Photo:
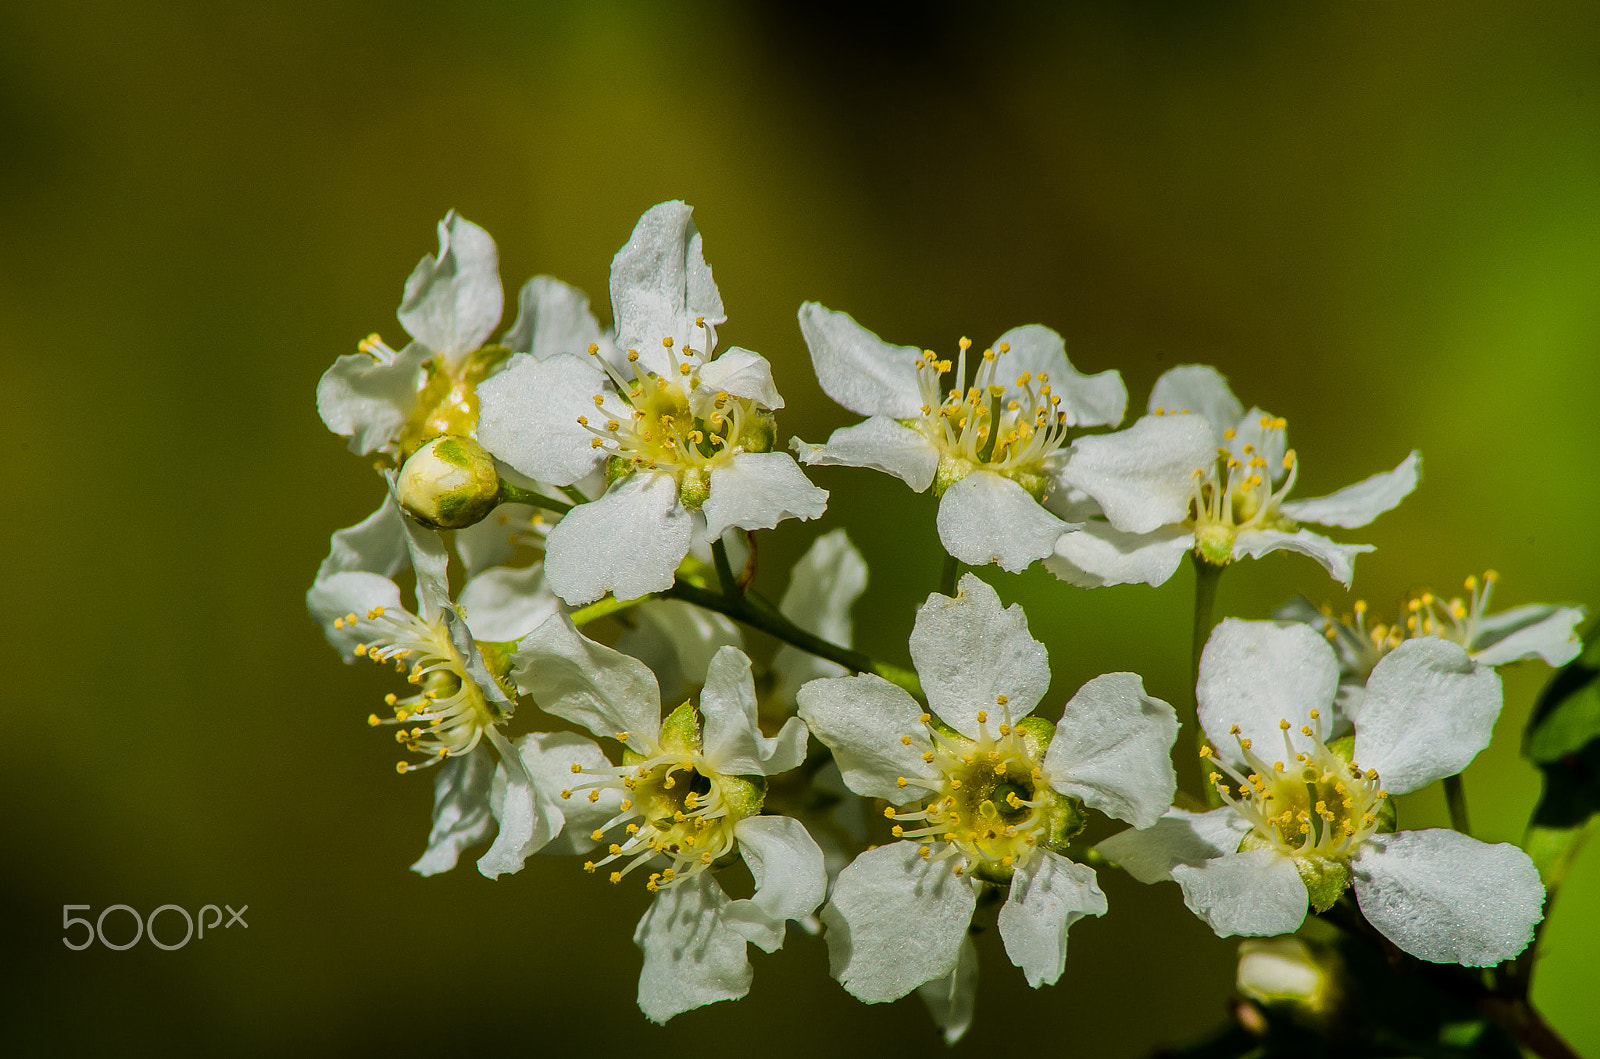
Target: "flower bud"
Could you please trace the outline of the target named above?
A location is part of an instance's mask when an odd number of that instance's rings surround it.
[[[1334,974],[1302,939],[1293,936],[1247,941],[1241,944],[1236,986],[1240,993],[1263,1004],[1292,1004],[1312,1016],[1328,1010],[1337,992]]]
[[[398,500],[408,513],[424,524],[437,529],[458,529],[473,525],[489,515],[499,503],[500,479],[492,458],[479,444],[470,438],[449,435],[433,439],[417,450],[402,467],[397,480]]]

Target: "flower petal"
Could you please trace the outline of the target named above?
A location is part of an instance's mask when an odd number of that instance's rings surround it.
[[[662,339],[671,337],[678,351],[691,347],[709,356],[710,334],[701,331],[699,320],[712,327],[726,322],[724,308],[710,269],[703,259],[701,237],[692,219],[692,208],[678,200],[658,204],[642,215],[626,244],[617,253],[611,267],[610,290],[617,331],[616,345],[623,350],[638,350],[647,369],[665,373],[667,366]]]
[[[734,901],[725,912],[725,922],[751,942],[769,954],[783,946],[787,920],[802,920],[811,915],[826,897],[827,881],[822,852],[803,825],[786,815],[747,817],[734,826],[741,854],[754,879],[755,891],[752,898]]]
[[[499,762],[491,792],[491,806],[500,829],[493,844],[478,860],[477,866],[481,874],[490,879],[520,871],[527,859],[554,838],[562,823],[561,815],[552,813],[535,798],[532,780],[520,755],[497,729],[491,726],[483,731],[499,753]]]
[[[1368,680],[1364,700],[1356,717],[1355,759],[1363,769],[1376,769],[1384,787],[1392,794],[1406,793],[1463,770],[1489,742],[1502,705],[1501,680],[1493,668],[1474,663],[1459,645],[1431,636],[1406,641],[1379,661]]]
[[[587,853],[597,845],[591,833],[613,819],[619,811],[622,793],[614,788],[598,789],[597,799],[591,802],[587,792],[575,791],[570,798],[560,798],[558,793],[574,782],[573,765],[589,770],[611,769],[612,764],[594,741],[572,732],[534,732],[517,739],[515,746],[528,773],[541,808],[561,823],[558,834],[543,846],[538,852],[554,855],[577,855]]]
[[[867,587],[867,569],[864,559],[841,528],[819,536],[791,570],[789,584],[779,606],[780,612],[801,629],[845,647],[854,646],[851,608]],[[800,686],[812,679],[847,675],[845,667],[784,643],[776,653],[771,666],[776,679],[772,695],[780,703],[793,703]]]
[[[799,310],[800,328],[808,346],[820,386],[827,395],[843,407],[863,415],[904,419],[919,416],[923,401],[915,367],[922,359],[922,352],[913,346],[893,346],[859,324],[846,312],[830,310],[815,302],[806,302]]]
[[[1016,482],[988,470],[976,470],[951,486],[941,499],[936,522],[941,542],[951,555],[969,565],[978,566],[993,562],[1008,572],[1019,573],[1035,561],[1054,554],[1055,541],[1071,526],[1050,513]]]
[[[1060,477],[1099,502],[1108,520],[1118,529],[1132,533],[1147,533],[1160,527],[1181,522],[1187,517],[1194,490],[1193,471],[1211,465],[1215,454],[1211,430],[1200,416],[1144,416],[1128,428],[1117,433],[1079,437],[1073,444],[1069,459]]]
[[[527,353],[539,361],[560,353],[586,356],[591,345],[599,347],[603,356],[614,351],[590,308],[589,296],[579,289],[550,276],[537,276],[528,280],[521,289],[518,299],[519,311],[515,324],[502,338],[501,343],[516,353]]]
[[[932,483],[939,460],[939,452],[921,433],[885,416],[874,416],[857,425],[835,430],[827,442],[821,445],[808,444],[795,437],[790,443],[798,459],[807,465],[836,465],[871,468],[897,476],[916,492],[925,491]]]
[[[1180,727],[1172,706],[1146,693],[1139,675],[1115,672],[1089,680],[1067,704],[1043,761],[1043,774],[1053,789],[1141,829],[1155,825],[1170,805],[1177,785],[1170,753]]]
[[[715,1002],[740,998],[748,993],[753,976],[746,949],[746,939],[724,920],[729,899],[709,872],[701,872],[679,885],[661,889],[635,930],[634,940],[645,956],[638,991],[638,1005],[648,1019],[661,1025],[676,1015]]]
[[[702,507],[706,522],[705,536],[714,540],[730,527],[752,530],[773,528],[785,518],[815,519],[826,510],[828,492],[810,482],[789,454],[780,452],[752,453],[737,454],[713,466],[710,478],[710,495]]]
[[[512,675],[518,688],[529,695],[542,710],[582,725],[598,736],[613,737],[619,732],[640,733],[654,740],[660,728],[660,699],[655,677],[642,662],[583,637],[564,614],[554,615],[522,639],[513,658]]]
[[[559,602],[544,584],[542,562],[524,568],[494,567],[468,580],[459,593],[458,604],[475,639],[482,641],[510,641],[519,639],[558,610]]]
[[[1421,455],[1414,450],[1394,470],[1377,474],[1329,495],[1318,498],[1285,501],[1280,507],[1284,514],[1297,521],[1350,528],[1364,526],[1396,506],[1417,487],[1421,471]]]
[[[477,386],[480,405],[478,440],[493,455],[529,477],[558,486],[571,485],[589,474],[604,459],[604,452],[591,446],[595,436],[577,422],[578,417],[595,413],[594,396],[604,393],[605,373],[590,359],[560,353],[542,361],[520,353],[501,371]]]
[[[869,1004],[893,1000],[928,982],[954,972],[977,899],[970,880],[953,874],[949,864],[924,861],[915,842],[899,841],[863,853],[837,877],[831,899],[820,914],[827,930],[831,973],[849,993]]]
[[[1477,622],[1470,649],[1473,658],[1482,664],[1492,666],[1538,657],[1553,666],[1565,665],[1581,652],[1582,643],[1576,631],[1587,615],[1584,607],[1529,604],[1487,616]]]
[[[970,739],[979,736],[978,712],[989,712],[991,725],[1002,723],[1006,710],[1014,722],[1029,714],[1047,691],[1051,677],[1045,648],[1029,634],[1026,616],[1019,604],[1004,608],[993,588],[971,573],[962,576],[955,598],[934,593],[919,607],[908,647],[934,713]],[[1002,695],[1007,699],[1003,710],[997,699]]]
[[[700,699],[700,711],[703,722],[703,753],[708,763],[723,774],[772,776],[797,767],[804,760],[808,733],[805,723],[798,718],[790,718],[775,738],[764,737],[759,726],[754,685],[749,658],[736,647],[722,647],[713,658],[707,671]]]
[[[515,555],[523,532],[538,533],[548,528],[541,518],[537,523],[538,509],[524,504],[501,504],[490,516],[471,526],[454,531],[454,543],[466,576],[470,578],[489,569],[510,562]],[[506,466],[501,466],[502,477],[513,475],[522,482],[532,482]]]
[[[1326,717],[1339,683],[1338,663],[1326,640],[1305,624],[1227,619],[1216,627],[1202,652],[1197,689],[1200,723],[1217,754],[1226,760],[1243,763],[1237,740],[1229,730],[1239,725],[1241,736],[1254,742],[1254,753],[1270,761],[1284,751],[1283,740],[1288,737],[1297,749],[1312,745],[1300,732],[1313,708]],[[1280,722],[1287,720],[1291,727],[1287,732],[1280,730]]]
[[[940,1027],[946,1046],[955,1046],[970,1028],[975,1010],[975,999],[979,976],[978,952],[969,935],[961,942],[956,968],[949,974],[918,987],[918,994],[923,1000],[934,1022]]]
[[[597,500],[574,507],[551,529],[546,542],[545,572],[551,589],[570,605],[579,606],[595,601],[609,592],[624,600],[671,588],[676,570],[687,553],[694,530],[694,517],[679,503],[677,482],[668,474],[640,471],[615,484]]]
[[[334,532],[331,537],[329,553],[318,569],[317,580],[345,571],[365,571],[392,578],[409,564],[405,530],[400,509],[392,494],[387,493],[377,510],[357,524]]]
[[[1055,983],[1064,971],[1067,949],[1067,931],[1073,923],[1086,915],[1102,916],[1108,907],[1093,870],[1043,849],[1013,872],[1008,898],[999,912],[998,924],[1008,957],[1022,970],[1029,985],[1034,988]]]
[[[1189,412],[1204,418],[1211,428],[1214,446],[1224,446],[1224,432],[1236,427],[1243,411],[1243,405],[1230,389],[1225,377],[1212,366],[1191,364],[1177,366],[1166,371],[1155,383],[1149,400],[1148,411]]]
[[[813,734],[831,750],[848,787],[865,798],[882,798],[898,806],[937,788],[939,772],[921,758],[932,747],[926,728],[920,723],[921,707],[906,691],[876,675],[864,674],[855,676],[817,679],[805,684],[797,694],[798,712]],[[905,778],[909,786],[900,787],[898,779]],[[902,743],[902,736],[909,736],[910,743]]]
[[[360,456],[386,448],[398,438],[414,408],[423,364],[434,353],[421,344],[411,343],[390,360],[377,360],[366,352],[339,357],[321,378],[316,389],[319,415],[332,432],[349,438],[349,449]]]
[[[1125,533],[1106,522],[1092,521],[1065,533],[1057,541],[1052,555],[1044,560],[1043,566],[1062,580],[1079,587],[1089,588],[1136,583],[1160,585],[1168,581],[1194,543],[1193,533],[1179,525],[1165,526],[1144,534]]]
[[[409,557],[415,574],[414,592],[417,603],[416,613],[426,621],[432,621],[451,605],[448,584],[448,554],[438,533],[428,529],[408,518],[403,518],[402,523],[406,538]]]
[[[682,702],[693,688],[705,682],[707,669],[718,650],[726,646],[743,649],[743,637],[738,627],[725,617],[679,600],[657,599],[639,605],[632,610],[637,619],[635,627],[626,631],[615,641],[615,648],[646,663],[656,675],[665,702]]]
[[[495,826],[490,803],[490,793],[496,762],[487,747],[479,746],[467,755],[449,760],[438,766],[434,785],[435,797],[431,828],[425,852],[410,868],[425,877],[454,869],[463,850],[488,839]]]
[[[1354,888],[1364,918],[1404,951],[1423,960],[1477,967],[1493,966],[1519,954],[1531,941],[1534,926],[1543,918],[1544,887],[1528,854],[1509,844],[1489,845],[1445,828],[1375,836],[1363,847],[1354,865]]]
[[[747,349],[732,347],[698,369],[699,385],[691,395],[691,408],[695,415],[705,418],[712,414],[718,392],[724,392],[733,397],[751,399],[760,407],[774,411],[784,408],[784,402],[775,385],[770,364],[764,357]]]
[[[1275,550],[1288,550],[1309,556],[1323,566],[1332,577],[1348,588],[1353,578],[1353,562],[1357,555],[1375,550],[1372,545],[1351,545],[1341,544],[1308,530],[1301,529],[1293,534],[1275,530],[1244,530],[1237,535],[1234,548],[1234,558],[1257,558]]]
[[[451,211],[438,225],[439,256],[425,255],[406,281],[404,297],[397,314],[402,325],[413,338],[435,352],[450,354],[476,350],[499,323],[503,307],[503,295],[498,270],[498,250],[486,231]]]
[[[1270,936],[1294,932],[1303,922],[1308,906],[1307,890],[1292,860],[1272,848],[1232,853],[1194,865],[1178,864],[1170,872],[1183,890],[1186,905],[1221,937],[1237,935]]]
[[[1231,807],[1223,807],[1204,813],[1194,813],[1175,808],[1169,809],[1155,825],[1143,830],[1129,829],[1103,841],[1095,848],[1110,861],[1124,869],[1137,880],[1147,884],[1172,879],[1171,870],[1179,864],[1198,865],[1236,851],[1250,827]]]
[[[371,638],[362,622],[371,610],[378,607],[404,612],[398,587],[390,580],[377,574],[360,571],[339,572],[317,580],[307,594],[307,607],[320,624],[329,642],[347,663],[356,662],[355,648]],[[350,623],[344,620],[351,612],[357,615],[359,623]]]
[[[993,349],[1007,343],[1011,347],[1000,366],[1007,376],[1008,397],[1016,397],[1021,391],[1010,383],[1024,372],[1034,375],[1047,374],[1052,394],[1061,398],[1057,411],[1066,413],[1068,427],[1114,426],[1121,422],[1127,406],[1127,393],[1119,372],[1111,369],[1091,376],[1080,373],[1068,361],[1063,338],[1051,328],[1035,324],[1010,329],[997,340]]]

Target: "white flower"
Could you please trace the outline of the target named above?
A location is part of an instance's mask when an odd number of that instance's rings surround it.
[[[714,541],[730,528],[769,529],[785,518],[815,518],[824,511],[827,493],[809,483],[789,455],[770,451],[774,433],[772,412],[783,406],[766,360],[737,347],[714,357],[716,325],[724,322],[723,308],[687,205],[670,201],[648,210],[613,263],[611,284],[619,347],[629,350],[621,368],[608,361],[597,344],[586,358],[564,353],[544,358],[523,355],[478,389],[483,403],[479,439],[497,457],[539,481],[566,487],[605,467],[610,484],[604,495],[569,512],[547,538],[547,574],[555,591],[571,605],[586,604],[608,593],[626,599],[668,588],[693,541]]]
[[[1085,377],[1070,366],[1061,337],[1049,328],[1033,324],[1010,330],[982,353],[974,387],[963,389],[970,341],[962,337],[954,367],[932,351],[888,344],[846,314],[807,302],[798,315],[822,389],[843,407],[871,418],[835,432],[823,446],[791,441],[803,463],[870,467],[897,476],[919,493],[931,487],[941,500],[936,525],[949,554],[973,566],[993,562],[1014,573],[1049,555],[1067,524],[1053,512],[1066,491],[1058,488],[1068,428],[1119,424],[1126,405],[1126,391],[1116,370]]]
[[[561,816],[536,795],[523,760],[497,728],[508,721],[515,706],[490,673],[482,654],[447,597],[447,556],[437,535],[400,520],[416,578],[417,612],[404,608],[398,587],[388,577],[364,570],[334,570],[318,578],[306,596],[309,608],[322,624],[328,639],[348,662],[360,657],[396,667],[418,691],[404,698],[392,693],[384,698],[392,717],[368,716],[370,725],[396,727],[396,740],[410,752],[426,755],[422,763],[399,762],[401,774],[436,766],[434,825],[424,856],[412,867],[425,876],[453,868],[462,850],[486,838],[495,820],[500,830],[491,848],[478,860],[479,871],[491,878],[520,870],[526,857],[549,841],[560,827]],[[498,761],[488,756],[483,740],[494,747]]]
[[[866,589],[868,573],[864,559],[841,528],[819,536],[791,570],[789,584],[779,604],[780,612],[801,629],[845,648],[853,647],[853,625],[850,610]],[[786,644],[779,647],[771,667],[776,680],[770,697],[785,708],[792,707],[800,688],[811,679],[846,675],[845,667]]]
[[[1344,527],[1361,527],[1395,506],[1417,486],[1421,456],[1414,451],[1395,468],[1319,499],[1288,500],[1299,469],[1295,452],[1286,448],[1284,420],[1253,408],[1245,414],[1222,376],[1209,366],[1187,365],[1168,370],[1157,382],[1150,399],[1150,413],[1119,433],[1079,438],[1062,475],[1079,497],[1098,504],[1101,515],[1062,535],[1045,565],[1065,581],[1084,587],[1142,582],[1157,586],[1169,578],[1190,549],[1214,566],[1283,549],[1311,556],[1348,587],[1355,556],[1372,546],[1339,544],[1299,526],[1301,522]]]
[[[1487,745],[1501,705],[1500,680],[1493,670],[1472,662],[1458,645],[1435,638],[1412,639],[1394,650],[1374,667],[1352,739],[1325,742],[1323,724],[1338,683],[1338,665],[1326,640],[1305,625],[1227,620],[1216,629],[1203,653],[1198,690],[1200,723],[1216,747],[1213,780],[1227,805],[1204,814],[1170,810],[1156,828],[1113,836],[1098,849],[1143,882],[1173,878],[1183,889],[1185,902],[1220,935],[1279,935],[1298,929],[1310,905],[1325,911],[1351,883],[1364,918],[1399,948],[1425,961],[1489,967],[1524,949],[1541,915],[1544,891],[1529,856],[1509,844],[1489,845],[1445,829],[1394,832],[1391,797],[1458,773]]]
[[[1157,822],[1173,796],[1174,776],[1169,756],[1178,725],[1170,706],[1145,694],[1138,676],[1121,672],[1095,678],[1067,703],[1059,726],[1030,715],[1051,680],[1044,647],[1030,636],[1021,607],[1003,608],[993,589],[969,573],[954,598],[933,594],[919,610],[909,647],[933,712],[925,712],[904,690],[874,675],[818,679],[806,684],[799,693],[799,714],[831,750],[848,786],[860,795],[915,809],[889,809],[897,842],[864,853],[840,874],[824,912],[835,977],[855,996],[870,1003],[892,1000],[930,982],[952,977],[925,996],[947,1027],[958,1026],[976,970],[963,970],[962,953],[978,890],[985,884],[1009,887],[998,925],[1008,954],[1034,987],[1057,981],[1064,968],[1068,928],[1075,920],[1107,910],[1093,871],[1060,855],[1085,822],[1084,804],[1143,827]]]
[[[711,660],[697,709],[686,702],[663,719],[657,682],[644,663],[582,637],[565,616],[557,615],[524,638],[515,656],[514,677],[544,710],[623,744],[623,764],[574,759],[561,798],[578,807],[612,798],[617,811],[589,833],[593,842],[609,841],[605,857],[585,863],[587,871],[605,870],[614,884],[636,871],[649,871],[645,886],[657,896],[634,934],[645,960],[639,986],[639,1006],[657,1023],[704,1004],[745,996],[751,980],[747,941],[770,953],[783,945],[786,920],[808,917],[823,899],[826,884],[821,851],[799,823],[784,816],[760,815],[768,777],[799,766],[804,756],[808,730],[793,717],[774,738],[766,738],[757,726],[755,692],[746,655],[726,646]],[[754,896],[730,900],[714,873],[737,856],[742,857],[755,880]]]

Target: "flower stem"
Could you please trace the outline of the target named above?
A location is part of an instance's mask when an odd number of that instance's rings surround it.
[[[711,548],[718,579],[723,595],[731,599],[738,598],[743,595],[743,588],[733,573],[725,542],[719,537],[712,544]]]
[[[1196,753],[1206,745],[1206,736],[1198,721],[1198,679],[1202,654],[1215,623],[1213,617],[1218,586],[1224,567],[1212,564],[1200,556],[1198,552],[1192,552],[1190,556],[1196,574],[1192,633],[1190,678],[1188,687],[1189,693],[1185,698],[1187,708],[1181,722],[1193,727]],[[1210,784],[1205,781],[1206,764],[1200,760],[1201,785],[1207,804],[1214,807],[1220,804],[1220,799]]]
[[[575,610],[568,615],[574,626],[581,627],[591,622],[623,611],[645,602],[659,598],[659,594],[653,593],[631,599],[620,600],[608,595],[600,600]]]
[[[1444,787],[1452,828],[1464,835],[1471,835],[1469,814],[1462,777],[1458,774],[1446,777],[1444,781]]]
[[[557,513],[564,513],[570,510],[573,505],[563,502],[534,491],[525,489],[503,480],[500,482],[499,499],[500,503],[520,503],[540,508]]]
[[[955,595],[957,582],[959,578],[961,563],[956,557],[947,553],[944,557],[939,586],[940,594],[951,597]]]

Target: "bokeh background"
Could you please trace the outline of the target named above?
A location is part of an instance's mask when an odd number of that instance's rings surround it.
[[[497,236],[509,298],[528,275],[548,272],[588,289],[604,314],[608,263],[645,207],[673,196],[692,202],[731,318],[722,339],[765,352],[789,401],[779,426],[813,440],[852,419],[817,390],[793,314],[805,298],[846,309],[891,340],[945,349],[1036,320],[1061,330],[1080,369],[1120,368],[1138,406],[1159,372],[1182,361],[1218,364],[1242,396],[1287,417],[1310,497],[1425,451],[1426,482],[1402,507],[1351,538],[1379,546],[1357,564],[1356,590],[1381,608],[1408,589],[1498,568],[1502,601],[1600,601],[1600,414],[1600,18],[1591,4],[1031,5],[792,3],[68,3],[0,5],[0,398],[7,417],[0,608],[10,670],[3,687],[0,1049],[9,1054],[163,1051],[347,1054],[479,1049],[741,1055],[925,1054],[940,1047],[917,999],[867,1009],[830,982],[823,943],[796,933],[779,956],[757,955],[752,995],[653,1028],[635,1010],[633,928],[647,895],[606,886],[554,857],[492,885],[469,867],[426,881],[406,872],[427,831],[429,781],[393,774],[393,747],[362,722],[387,685],[368,668],[342,667],[304,611],[302,595],[333,531],[373,508],[379,483],[317,420],[312,393],[321,371],[373,329],[396,341],[400,285],[453,207]],[[1183,909],[1176,890],[1108,878],[1112,915],[1076,926],[1062,984],[1035,993],[986,937],[978,1017],[961,1054],[1020,1046],[1114,1058],[1189,1039],[1223,1020],[1235,953]],[[1056,667],[1055,703],[1096,673],[1130,668],[1171,701],[1184,697],[1191,581],[1090,592],[989,571],[1003,598],[1023,602]],[[826,520],[764,535],[762,586],[781,591],[784,565],[827,527],[845,525],[870,560],[874,587],[857,617],[864,647],[901,659],[914,606],[938,581],[932,502],[877,474],[827,469],[814,477],[834,494]],[[1600,849],[1588,849],[1554,913],[1534,997],[1580,1049],[1600,1049],[1592,971],[1600,957]],[[172,952],[64,949],[60,907],[248,904],[247,923]],[[1511,669],[1497,742],[1466,773],[1479,835],[1514,841],[1539,789],[1517,754],[1518,732],[1547,669]],[[1349,600],[1309,559],[1279,555],[1228,572],[1221,610],[1254,618],[1298,592],[1339,605]],[[1443,824],[1442,798],[1427,792],[1401,803],[1405,825]]]

